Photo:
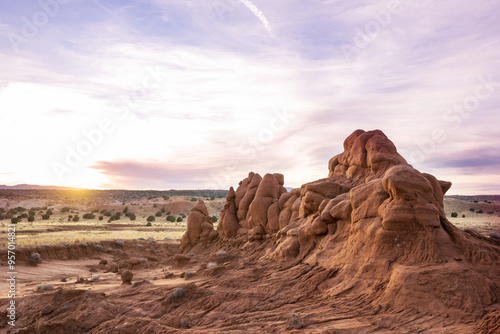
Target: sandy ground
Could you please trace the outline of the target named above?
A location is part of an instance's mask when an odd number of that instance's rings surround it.
[[[38,267],[29,267],[22,263],[18,266],[17,333],[190,333],[465,333],[480,333],[476,330],[477,322],[466,319],[457,319],[411,309],[402,312],[379,307],[364,300],[363,296],[351,294],[349,285],[332,295],[328,293],[329,281],[336,276],[336,271],[293,261],[274,261],[266,258],[263,252],[256,249],[236,249],[223,244],[212,245],[204,251],[177,259],[172,255],[179,251],[177,242],[163,241],[152,244],[129,241],[120,253],[110,254],[89,249],[85,254],[78,250],[44,249],[41,254],[45,259]],[[0,333],[11,333],[5,321],[5,310],[9,299],[1,298],[0,303],[1,316]],[[122,285],[120,272],[128,269],[134,273],[133,285]],[[137,266],[128,267],[134,259],[149,257],[148,261]],[[107,272],[113,264],[122,267],[118,273]],[[64,261],[60,260],[60,256],[72,256],[77,258]],[[7,288],[5,282],[0,282],[2,291]],[[107,265],[98,265],[104,259],[109,261]],[[37,291],[42,287],[49,286],[49,290]],[[193,276],[181,278],[183,272]],[[165,273],[172,273],[166,279]]]

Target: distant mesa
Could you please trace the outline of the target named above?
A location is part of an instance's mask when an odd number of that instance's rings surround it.
[[[497,241],[461,231],[448,221],[444,212],[443,197],[452,184],[415,169],[398,153],[394,145],[381,130],[370,131],[356,130],[344,141],[344,151],[331,159],[328,164],[329,173],[326,178],[310,182],[290,191],[285,188],[283,174],[267,174],[263,176],[252,172],[236,188],[230,187],[217,231],[213,231],[207,219],[206,208],[199,202],[188,218],[188,230],[183,238],[183,253],[200,251],[215,242],[220,246],[227,243],[239,247],[257,247],[263,250],[264,256],[277,260],[296,260],[334,270],[337,274],[327,289],[330,295],[337,296],[347,291],[359,294],[365,300],[379,307],[403,310],[413,308],[429,314],[452,312],[457,317],[478,319],[489,306],[500,300],[500,246]]]

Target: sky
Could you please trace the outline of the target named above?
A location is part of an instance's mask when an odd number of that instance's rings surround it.
[[[251,171],[284,173],[286,186],[293,187],[328,176],[328,159],[342,152],[343,140],[356,129],[380,129],[395,143],[400,154],[417,169],[454,183],[448,194],[500,194],[500,3],[496,0],[473,2],[463,0],[421,1],[285,0],[138,0],[134,1],[76,0],[0,1],[0,184],[14,185],[22,183],[105,189],[226,189],[237,184]]]

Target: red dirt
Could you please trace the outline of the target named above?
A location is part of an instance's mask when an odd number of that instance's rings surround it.
[[[311,182],[287,193],[282,174],[249,174],[236,191],[230,189],[217,231],[210,223],[202,201],[191,214],[182,244],[173,241],[149,242],[103,243],[102,248],[94,245],[36,249],[44,261],[37,267],[19,267],[24,276],[40,274],[36,280],[20,280],[18,288],[16,333],[110,333],[114,334],[143,333],[426,333],[488,334],[500,333],[500,241],[472,232],[461,231],[448,221],[444,212],[443,197],[451,184],[415,170],[398,153],[393,143],[380,131],[365,132],[359,129],[346,139],[344,152],[330,160],[328,178]],[[0,329],[7,332],[6,307],[9,300],[0,298]],[[120,273],[125,270],[133,271],[133,285],[122,285]],[[24,250],[20,259],[25,262],[34,250]],[[48,291],[33,285],[42,283],[54,286]],[[82,276],[77,264],[83,264],[89,272]],[[62,272],[67,273],[66,282],[60,282]],[[108,264],[99,264],[105,258]]]

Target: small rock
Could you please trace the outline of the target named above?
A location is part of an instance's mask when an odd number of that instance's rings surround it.
[[[43,315],[47,315],[53,312],[56,309],[52,306],[48,305],[46,306],[41,310],[41,314]]]
[[[187,256],[180,254],[175,254],[173,257],[174,260],[178,262],[187,262],[191,260],[192,259],[188,256]]]
[[[133,273],[131,271],[125,270],[127,271],[122,272],[121,277],[123,283],[121,283],[125,285],[129,285],[133,284],[131,282],[133,278]]]
[[[170,272],[166,272],[168,273],[164,273],[166,274],[164,275],[166,279],[169,279],[174,277],[174,273]]]
[[[104,265],[108,264],[108,260],[104,259],[100,261],[99,264],[100,265]]]

